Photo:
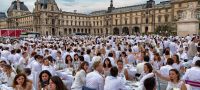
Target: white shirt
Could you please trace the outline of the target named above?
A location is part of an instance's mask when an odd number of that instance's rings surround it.
[[[1,51],[1,57],[3,57],[7,59],[9,58],[7,57],[11,54],[10,53],[8,50],[5,50]]]
[[[90,56],[88,54],[85,54],[84,56],[83,54],[84,60],[85,61],[89,62],[87,63],[92,62],[90,60]]]
[[[40,73],[42,70],[42,66],[38,61],[34,61],[31,65],[31,73],[38,72]]]
[[[193,67],[189,69],[188,69],[183,77],[183,80],[188,80],[196,82],[200,82],[200,76],[199,78],[200,72],[200,68],[198,67]],[[200,87],[196,87],[190,86],[193,88],[190,90],[200,90]]]
[[[47,70],[53,75],[55,75],[56,74],[55,69],[54,67],[50,65],[48,66],[46,66],[42,65],[42,72],[43,70]]]
[[[73,89],[71,90],[82,90],[82,86],[84,86],[86,82],[86,72],[83,70],[81,70],[77,72],[75,76],[75,79],[73,83],[71,88]]]
[[[104,90],[104,79],[100,74],[98,71],[94,71],[89,73],[88,73],[86,77],[86,87],[98,90]]]
[[[15,56],[14,58],[15,55],[14,54],[10,54],[8,57],[8,62],[9,60],[12,64],[13,63]]]
[[[105,83],[104,90],[127,90],[127,88],[126,88],[124,83],[123,83],[122,79],[115,77],[111,76],[107,76],[105,80]]]
[[[169,71],[172,69],[173,69],[173,67],[169,65],[165,65],[167,66],[162,66],[160,69],[161,74],[166,77],[170,76],[169,75]]]

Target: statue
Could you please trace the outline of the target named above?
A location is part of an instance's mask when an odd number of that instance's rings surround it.
[[[186,11],[184,12],[183,13],[183,17],[181,18],[186,19],[194,19],[195,17],[195,11],[197,6],[196,3],[192,2],[189,2],[188,5],[188,7]]]

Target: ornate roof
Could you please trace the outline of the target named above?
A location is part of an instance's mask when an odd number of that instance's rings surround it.
[[[55,0],[39,0],[38,3],[44,4],[51,3],[55,3]]]
[[[124,12],[137,11],[144,9],[145,9],[147,4],[141,4],[139,5],[135,5],[123,7],[116,8],[110,13],[120,13]],[[172,2],[168,1],[162,1],[164,2],[160,2],[160,3],[155,5],[155,8],[165,7],[169,7],[171,4],[170,3]],[[92,15],[102,15],[106,14],[106,11],[108,10],[102,10],[98,11],[95,11],[89,14]]]
[[[4,12],[0,12],[0,19],[3,19],[7,17],[5,13]]]
[[[14,11],[12,10],[17,10],[17,1],[13,1],[7,12]],[[20,7],[20,10],[23,11],[29,11],[29,10],[25,4],[23,3],[25,2],[19,2],[20,4],[19,3]]]

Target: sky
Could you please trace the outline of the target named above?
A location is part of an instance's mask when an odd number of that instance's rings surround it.
[[[57,3],[58,7],[62,9],[63,11],[72,12],[75,10],[77,10],[78,13],[89,13],[93,11],[99,10],[103,10],[107,9],[107,8],[110,4],[110,0],[55,0]],[[114,7],[121,7],[140,4],[146,3],[147,0],[113,0]],[[9,7],[14,0],[0,0],[1,1],[0,5],[1,9],[0,7],[0,12],[6,12]],[[23,1],[27,7],[28,7],[30,11],[33,11],[34,5],[34,3],[37,1],[35,0],[21,0],[19,1]],[[155,0],[157,4],[158,3],[161,1],[167,1],[165,0]]]

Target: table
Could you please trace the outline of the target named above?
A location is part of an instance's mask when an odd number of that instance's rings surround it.
[[[125,85],[127,89],[128,90],[140,90],[139,87],[139,82],[133,81],[126,81]]]

